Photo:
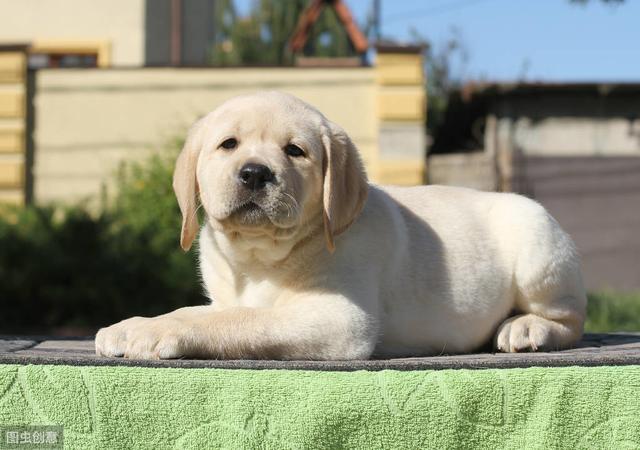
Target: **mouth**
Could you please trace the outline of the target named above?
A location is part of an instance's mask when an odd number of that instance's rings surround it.
[[[269,219],[268,215],[262,207],[253,201],[245,203],[237,208],[232,212],[231,217],[235,219],[238,222],[245,225],[260,225],[270,220]]]
[[[262,208],[256,203],[252,201],[250,201],[246,203],[237,208],[234,212],[242,212],[249,213],[258,210],[262,210]]]

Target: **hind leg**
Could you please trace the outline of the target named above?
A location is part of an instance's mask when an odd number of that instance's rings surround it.
[[[561,277],[552,284],[548,278],[544,283],[536,284],[539,288],[533,289],[528,285],[529,289],[521,287],[516,304],[516,309],[520,314],[509,318],[500,325],[497,331],[494,344],[497,350],[505,352],[535,351],[542,350],[546,351],[563,349],[571,347],[581,339],[586,313],[586,296],[583,289],[579,271],[574,275],[568,276],[561,272],[555,275]]]
[[[543,351],[558,350],[571,347],[579,340],[582,334],[582,325],[577,321],[571,321],[567,322],[548,319],[535,314],[523,314],[507,319],[498,329],[495,340],[495,346],[497,350],[504,352]]]
[[[539,222],[536,232],[532,233],[532,239],[520,248],[514,278],[516,290],[515,309],[521,314],[504,321],[497,330],[494,343],[497,349],[504,352],[510,352],[566,349],[577,343],[582,336],[586,312],[586,296],[583,285],[578,256],[571,239],[563,232],[555,221],[546,214],[536,218]]]

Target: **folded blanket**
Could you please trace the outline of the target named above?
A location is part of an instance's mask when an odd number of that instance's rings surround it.
[[[227,448],[231,449],[384,448],[511,448],[515,449],[582,448],[640,448],[640,366],[420,371],[336,372],[273,370],[188,369],[127,367],[89,367],[54,365],[0,365],[0,425],[55,424],[64,426],[64,448],[91,449],[95,448],[180,449]]]

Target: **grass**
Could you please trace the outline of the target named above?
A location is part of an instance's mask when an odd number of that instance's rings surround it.
[[[584,331],[591,332],[632,331],[640,331],[640,292],[627,294],[612,292],[589,293],[588,312]]]

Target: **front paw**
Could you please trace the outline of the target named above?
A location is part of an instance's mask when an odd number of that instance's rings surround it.
[[[153,318],[133,317],[99,330],[95,340],[96,352],[97,356],[122,357],[134,359],[173,359],[185,356],[185,349],[183,336],[184,326],[176,319],[164,317]]]

